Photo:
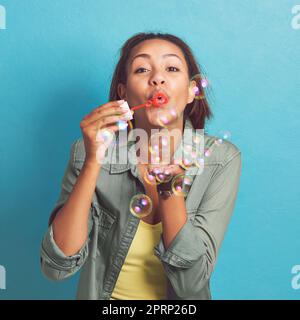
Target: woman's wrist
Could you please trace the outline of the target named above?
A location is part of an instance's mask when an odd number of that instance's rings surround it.
[[[164,183],[159,184],[157,187],[158,196],[162,199],[165,200],[172,196],[173,192],[172,187],[172,183],[173,179],[171,179],[171,181]]]
[[[95,159],[96,160],[91,159],[87,159],[89,158],[85,159],[83,167],[86,168],[96,170],[100,170],[101,168],[101,164]]]
[[[175,179],[177,179],[177,177],[183,174],[184,174],[185,170],[183,169],[178,169],[174,174],[174,171],[171,177],[167,182],[163,182],[157,185],[157,191],[160,198],[164,200],[169,198],[173,195],[175,194],[174,191],[174,187]]]

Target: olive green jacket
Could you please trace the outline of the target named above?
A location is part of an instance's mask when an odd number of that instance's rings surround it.
[[[232,214],[238,190],[241,170],[241,152],[236,146],[227,140],[216,146],[216,137],[204,134],[204,147],[213,149],[210,156],[205,157],[205,164],[201,174],[196,174],[200,169],[194,166],[185,171],[193,178],[192,185],[185,199],[188,218],[166,251],[161,234],[160,242],[153,248],[153,253],[162,262],[167,279],[167,299],[183,300],[198,299],[211,299],[210,284],[210,278],[216,262],[218,252]],[[138,226],[140,220],[129,212],[129,204],[132,197],[139,193],[146,193],[135,164],[113,164],[107,163],[102,165],[98,178],[90,209],[89,222],[89,236],[80,251],[72,256],[66,256],[55,243],[51,223],[46,231],[42,240],[41,249],[41,265],[42,271],[46,277],[52,280],[61,280],[71,276],[81,269],[80,277],[76,299],[95,299],[108,300],[113,292],[117,279]],[[60,196],[51,214],[52,218],[67,201],[85,160],[85,150],[82,138],[74,142],[71,149],[70,158],[62,182]],[[113,156],[116,152],[117,138],[116,143],[112,143],[108,150],[109,156]],[[192,128],[191,120],[187,119],[184,128],[184,136],[188,128]],[[176,217],[176,213],[170,213]]]

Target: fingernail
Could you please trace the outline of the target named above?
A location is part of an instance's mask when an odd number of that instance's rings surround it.
[[[126,101],[124,100],[118,100],[117,103],[118,101],[119,105],[121,105]]]

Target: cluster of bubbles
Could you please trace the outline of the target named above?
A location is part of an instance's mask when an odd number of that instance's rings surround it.
[[[176,175],[177,176],[173,177],[167,174],[163,173],[160,170],[155,173],[151,173],[151,178],[148,178],[151,184],[155,184],[156,185],[172,180],[171,186],[172,190],[175,195],[185,197],[188,193],[192,185],[192,178],[184,175],[184,173]],[[133,196],[130,202],[129,208],[131,213],[136,217],[143,218],[149,215],[152,211],[152,201],[150,197],[145,194],[138,194]]]
[[[171,181],[171,187],[174,195],[186,197],[192,185],[192,177],[183,173],[172,176],[172,166],[160,156],[166,154],[169,158],[170,146],[170,138],[167,131],[162,130],[151,136],[149,147],[149,151],[153,158],[155,164],[148,167],[144,174],[143,180],[150,185],[158,185],[162,183],[166,183]],[[201,143],[201,137],[197,135],[193,137],[193,145],[183,145],[183,157],[180,159],[174,159],[174,166],[179,165],[186,170],[194,166],[200,168],[204,167],[205,158],[211,156],[213,149],[223,144],[224,140],[230,139],[231,135],[229,131],[220,131],[219,136],[209,148],[205,148],[202,154],[197,146]],[[145,194],[137,194],[130,200],[130,211],[135,217],[142,218],[148,216],[152,211],[152,201],[150,197]],[[162,128],[167,128],[169,124],[177,120],[180,115],[176,107],[167,105],[156,108],[157,116],[157,121]],[[205,92],[210,84],[207,78],[197,73],[191,78],[190,82],[193,86],[196,101],[206,98]],[[192,81],[196,81],[196,87],[194,84]]]
[[[161,183],[166,183],[171,181],[171,187],[174,194],[178,196],[186,197],[192,185],[192,177],[183,173],[172,176],[172,168],[178,164],[186,170],[193,166],[196,166],[200,168],[204,168],[205,157],[211,156],[213,149],[218,147],[223,144],[224,140],[229,140],[232,134],[228,131],[220,131],[217,139],[215,139],[213,144],[208,148],[204,149],[204,153],[200,153],[198,150],[197,145],[201,143],[201,137],[197,135],[193,136],[193,144],[183,146],[183,157],[179,160],[174,159],[174,164],[172,165],[165,164],[161,162],[157,164],[149,165],[144,174],[143,180],[150,185],[158,185]],[[138,194],[131,199],[130,206],[130,212],[135,216],[141,218],[149,215],[152,211],[152,201],[150,197],[144,194]],[[154,144],[149,146],[149,151],[153,154],[158,154],[158,150],[169,147],[169,137],[160,134],[161,141],[160,145]],[[152,140],[156,141],[158,140],[154,134]]]
[[[222,137],[220,138],[215,139],[213,144],[208,148],[207,147],[204,151],[204,156],[207,157],[211,156],[213,149],[223,144],[224,140],[227,140],[231,138],[231,133],[228,131],[220,131],[218,135]]]
[[[168,130],[163,129],[161,131],[151,135],[148,148],[149,148],[149,152],[151,156],[151,163],[155,163],[156,164],[160,163],[162,165],[169,162],[168,161],[170,156],[170,145],[171,137]]]
[[[171,169],[173,169],[169,166],[165,166],[159,165],[161,166],[150,165],[145,172],[143,178],[148,184],[153,185],[157,185],[161,183],[165,183],[169,182],[172,178]]]
[[[204,165],[204,161],[203,154],[202,154],[197,146],[188,145],[184,145],[182,150],[183,152],[183,157],[180,159],[175,159],[174,162],[182,167],[186,170],[193,166],[197,166],[198,168],[202,168]],[[193,137],[193,143],[195,140],[195,138],[200,138],[196,136],[197,137]]]
[[[179,118],[179,113],[177,109],[173,106],[166,105],[156,109],[157,115],[157,121],[160,126],[164,128],[168,128],[166,127],[171,123],[175,121]]]

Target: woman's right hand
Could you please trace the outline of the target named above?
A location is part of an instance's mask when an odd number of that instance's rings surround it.
[[[85,148],[86,155],[85,162],[101,164],[101,160],[103,160],[106,150],[110,144],[116,131],[120,130],[120,129],[117,123],[118,121],[122,120],[126,121],[124,117],[126,111],[119,106],[125,101],[123,100],[118,101],[112,101],[104,104],[96,108],[82,119],[80,123],[80,127],[82,132]]]

